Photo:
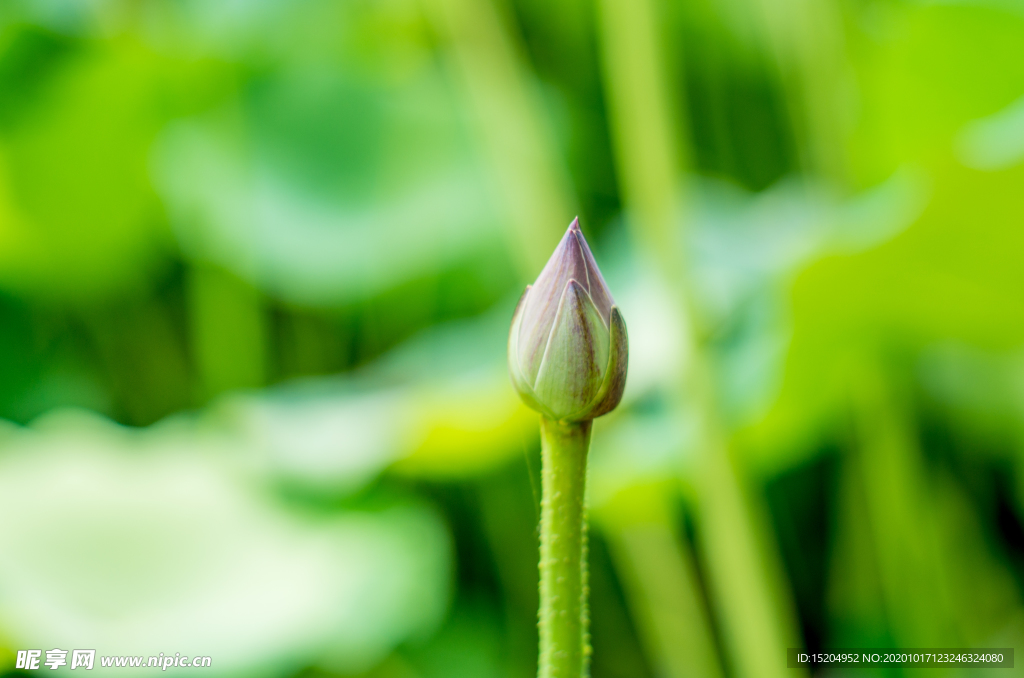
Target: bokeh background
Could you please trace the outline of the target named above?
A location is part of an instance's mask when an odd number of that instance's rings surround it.
[[[0,0],[0,671],[12,671],[16,649],[93,648],[100,655],[211,655],[210,676],[418,678],[526,678],[535,674],[539,468],[536,415],[520,405],[505,376],[505,338],[513,306],[576,214],[628,322],[632,352],[625,402],[595,426],[589,481],[593,678],[777,678],[807,674],[785,666],[785,648],[1021,646],[1024,614],[1024,3],[1002,0]]]

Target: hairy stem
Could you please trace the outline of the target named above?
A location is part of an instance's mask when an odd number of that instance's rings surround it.
[[[565,423],[541,418],[542,458],[542,495],[540,569],[540,602],[539,619],[540,649],[538,669],[538,678],[580,678],[589,675],[588,593],[587,570],[587,533],[584,502],[586,467],[591,431],[591,422]]]

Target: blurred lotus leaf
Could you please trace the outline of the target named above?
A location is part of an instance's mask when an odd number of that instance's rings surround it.
[[[934,197],[915,225],[886,244],[864,253],[826,258],[810,266],[795,279],[793,290],[793,331],[782,388],[769,416],[758,425],[765,440],[781,441],[817,434],[846,403],[850,381],[868,362],[882,360],[888,355],[918,351],[934,343],[960,342],[987,350],[1007,350],[1021,341],[1024,331],[1019,310],[1024,281],[1013,254],[1023,246],[1018,230],[1009,226],[1024,217],[1020,206],[1009,198],[1022,175],[1019,170],[1001,172],[982,185],[963,170],[950,170],[936,175]]]
[[[966,123],[1000,111],[1018,99],[1024,90],[1024,61],[1017,58],[1024,31],[1024,16],[1016,3],[995,2],[918,2],[875,6],[866,17],[864,31],[855,34],[857,44],[864,47],[854,64],[863,107],[850,148],[858,182],[874,183],[908,162],[929,166],[951,159],[954,139]]]
[[[727,184],[706,180],[697,181],[689,240],[699,304],[716,326],[714,346],[719,372],[719,393],[724,413],[735,422],[750,421],[764,415],[780,388],[782,366],[792,327],[785,289],[805,264],[827,255],[865,251],[894,237],[918,220],[930,197],[929,180],[922,172],[909,167],[900,169],[882,183],[844,200],[822,183],[787,180],[757,194],[749,194]]]
[[[995,113],[967,123],[960,132],[956,141],[957,156],[964,165],[974,169],[994,171],[1010,168],[1024,161],[1024,97]]]
[[[179,122],[166,131],[156,152],[155,173],[183,251],[193,259],[216,262],[276,296],[302,304],[329,305],[360,299],[475,257],[495,255],[502,243],[501,216],[495,211],[486,178],[466,141],[456,101],[435,68],[423,64],[397,83],[368,81],[353,73],[339,74],[325,66],[296,66],[252,81],[240,105],[203,118]]]
[[[526,442],[536,435],[536,417],[521,404],[508,384],[501,341],[506,320],[504,303],[496,312],[471,320],[434,328],[399,347],[359,372],[340,376],[315,378],[254,393],[228,396],[215,409],[211,421],[234,438],[242,439],[247,448],[260,453],[270,474],[316,492],[339,495],[350,494],[365,487],[389,467],[403,475],[452,479],[475,475],[502,464],[522,452]]]
[[[406,454],[410,444],[413,399],[407,389],[385,388],[366,390],[354,389],[344,381],[327,378],[306,383],[301,387],[278,388],[255,395],[236,396],[226,401],[222,407],[242,437],[254,449],[265,453],[271,473],[282,478],[324,491],[346,494],[362,489],[395,460]]]
[[[446,609],[450,563],[447,532],[435,513],[414,502],[388,502],[376,509],[315,516],[290,510],[270,499],[241,469],[237,452],[219,435],[199,434],[187,424],[170,424],[134,434],[91,416],[54,414],[31,429],[8,432],[0,466],[0,528],[15,546],[0,555],[0,625],[16,647],[90,647],[101,655],[187,652],[212,656],[212,675],[276,675],[282,670],[315,664],[350,672],[371,667],[405,639],[430,631]]]

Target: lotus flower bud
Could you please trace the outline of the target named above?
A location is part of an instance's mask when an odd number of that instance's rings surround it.
[[[614,409],[621,400],[627,373],[628,344],[625,324],[579,227],[578,219],[574,219],[558,246],[533,285],[526,288],[515,310],[509,335],[508,358],[512,382],[527,405],[554,420],[577,421],[593,419]]]

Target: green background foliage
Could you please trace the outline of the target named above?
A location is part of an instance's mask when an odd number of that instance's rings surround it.
[[[576,213],[630,328],[630,375],[622,407],[596,422],[590,463],[592,672],[593,678],[773,678],[785,672],[786,647],[1013,647],[1024,635],[1024,200],[1024,9],[1012,0],[257,0],[0,0],[0,535],[0,670],[12,674],[17,649],[96,648],[98,655],[212,655],[211,676],[524,677],[535,674],[539,471],[538,417],[518,403],[504,369],[511,309]]]

